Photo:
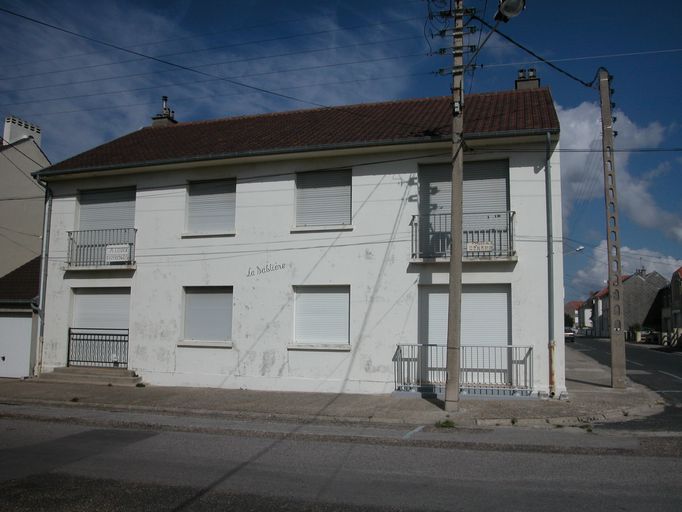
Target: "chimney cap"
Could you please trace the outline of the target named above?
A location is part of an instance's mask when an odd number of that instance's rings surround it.
[[[152,117],[152,127],[161,126],[166,126],[178,123],[175,119],[175,112],[171,110],[168,104],[168,96],[163,95],[162,98],[162,108],[160,113]]]

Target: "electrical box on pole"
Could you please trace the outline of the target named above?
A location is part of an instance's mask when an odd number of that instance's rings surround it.
[[[618,203],[616,180],[616,169],[614,155],[614,138],[611,96],[611,78],[606,69],[602,68],[599,72],[599,87],[600,95],[602,128],[605,207],[607,232],[609,323],[611,350],[611,384],[613,388],[624,389],[627,383],[624,335],[623,298],[622,287],[622,269],[621,264]]]

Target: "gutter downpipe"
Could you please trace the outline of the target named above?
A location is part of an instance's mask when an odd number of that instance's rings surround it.
[[[42,358],[44,336],[45,316],[45,301],[49,253],[49,244],[51,220],[52,197],[52,192],[48,183],[44,183],[45,189],[45,209],[44,214],[43,237],[40,279],[39,304],[39,330],[37,347],[36,364],[34,370],[34,374],[38,376],[42,373]]]
[[[547,265],[548,279],[548,322],[549,390],[549,394],[550,398],[554,398],[556,394],[556,384],[555,380],[556,370],[555,366],[556,362],[556,346],[554,316],[554,267],[553,263],[554,253],[552,199],[550,152],[551,142],[551,135],[548,130],[546,133],[546,146],[545,185],[546,207],[547,249],[547,255],[548,261]]]

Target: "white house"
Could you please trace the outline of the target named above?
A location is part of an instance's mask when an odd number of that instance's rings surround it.
[[[397,389],[426,390],[441,387],[444,379],[450,216],[451,99],[439,97],[239,117],[177,124],[166,105],[153,124],[37,173],[53,193],[42,364],[44,372],[67,365],[119,366],[135,370],[148,384],[305,391],[387,393]],[[462,324],[462,387],[465,392],[515,392],[544,395],[550,391],[547,232],[545,190],[546,153],[550,154],[554,237],[561,241],[559,126],[549,89],[537,88],[467,96],[465,121],[464,253]],[[563,327],[562,244],[555,242],[553,322],[559,337]],[[555,348],[555,392],[565,392],[563,343]]]

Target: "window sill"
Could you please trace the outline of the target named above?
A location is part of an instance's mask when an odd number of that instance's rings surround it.
[[[338,231],[353,231],[353,225],[324,225],[322,226],[300,226],[292,227],[290,231],[292,233],[317,232]]]
[[[193,232],[181,233],[180,238],[184,239],[199,238],[209,238],[228,237],[232,237],[236,236],[236,231],[227,231],[225,232]]]
[[[318,343],[310,344],[296,343],[292,343],[287,345],[287,350],[292,351],[318,351],[341,352],[350,352],[351,348],[350,344],[334,343]]]
[[[230,349],[234,347],[232,341],[214,341],[192,340],[182,340],[177,343],[177,347],[202,348],[213,348]]]

